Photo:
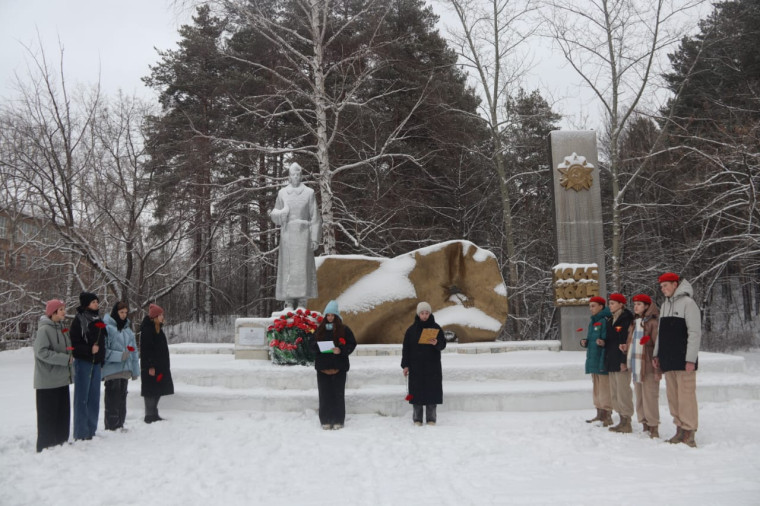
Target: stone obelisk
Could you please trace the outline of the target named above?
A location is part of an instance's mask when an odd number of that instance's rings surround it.
[[[553,179],[554,212],[556,227],[557,263],[552,267],[554,303],[559,312],[559,332],[563,350],[581,350],[580,341],[585,335],[590,316],[588,308],[589,299],[597,295],[606,296],[605,283],[604,254],[600,183],[595,131],[552,131],[550,135],[551,159]]]

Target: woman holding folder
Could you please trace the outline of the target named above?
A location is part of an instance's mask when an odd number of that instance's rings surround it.
[[[436,408],[438,404],[442,404],[442,381],[441,352],[446,346],[446,341],[441,327],[435,323],[430,304],[426,302],[421,302],[417,305],[415,321],[406,331],[403,343],[401,367],[403,368],[403,374],[409,378],[409,401],[413,406],[413,420],[415,425],[422,426],[423,406],[426,412],[425,417],[428,425],[435,425],[437,419],[436,414]]]
[[[357,344],[353,333],[349,327],[343,324],[340,316],[337,302],[333,300],[327,304],[323,313],[324,318],[314,334],[310,337],[309,344],[315,355],[315,368],[317,372],[317,380],[319,396],[319,417],[323,430],[337,430],[343,428],[345,421],[345,387],[347,373],[350,367],[349,356],[354,350]]]

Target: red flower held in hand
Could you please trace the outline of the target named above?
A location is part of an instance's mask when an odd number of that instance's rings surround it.
[[[106,328],[106,327],[105,323],[104,323],[100,321],[94,323],[95,327],[102,329]]]
[[[411,401],[413,399],[413,395],[409,394],[407,394],[405,398],[406,401]]]
[[[575,331],[580,332],[581,332],[585,329],[582,328],[579,328]]]
[[[640,344],[643,345],[644,345],[650,341],[651,339],[652,338],[648,335],[644,335],[640,340]]]
[[[69,328],[63,328],[62,330],[62,334],[63,332],[64,334],[68,332],[69,332]]]
[[[338,342],[340,343],[338,344],[344,345],[346,344],[346,340],[343,338],[339,338]]]
[[[161,382],[163,378],[163,374],[161,373],[159,373],[156,378],[157,383],[158,382]]]
[[[66,350],[71,351],[75,350],[74,349],[74,347],[70,346],[66,348]]]
[[[135,350],[136,349],[132,346],[127,346],[127,350],[131,352],[134,352]]]

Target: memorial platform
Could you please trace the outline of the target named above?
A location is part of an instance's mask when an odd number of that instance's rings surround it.
[[[584,409],[591,407],[591,380],[584,372],[585,353],[559,351],[558,341],[523,341],[449,345],[442,355],[444,404],[440,409],[450,411],[548,411]],[[178,344],[171,347],[175,395],[162,399],[161,405],[171,409],[193,411],[295,411],[318,409],[316,374],[311,366],[277,366],[266,360],[234,360],[232,344]],[[346,391],[346,407],[348,413],[375,413],[386,416],[398,416],[412,409],[405,400],[406,388],[400,365],[401,345],[359,345],[352,356]],[[743,357],[730,355],[701,352],[697,379],[699,402],[722,402],[734,399],[760,399],[760,376],[747,373]],[[660,401],[666,414],[665,380],[662,380]]]

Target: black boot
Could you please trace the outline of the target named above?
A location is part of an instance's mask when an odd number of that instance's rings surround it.
[[[431,404],[426,406],[426,421],[428,425],[435,425],[436,423],[436,410],[437,406],[435,404]]]
[[[423,411],[423,406],[421,405],[413,404],[413,418],[414,424],[420,426],[422,425]]]

